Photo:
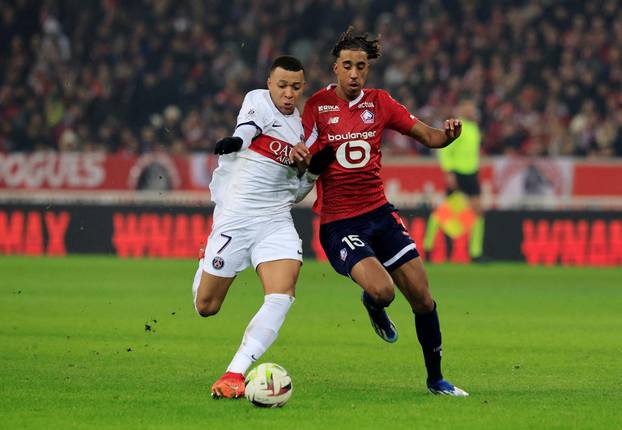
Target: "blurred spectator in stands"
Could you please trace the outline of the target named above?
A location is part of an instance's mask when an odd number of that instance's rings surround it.
[[[535,0],[488,2],[422,0],[415,5],[407,1],[305,0],[275,5],[274,0],[204,1],[141,0],[134,2],[90,0],[11,0],[3,2],[0,12],[0,151],[50,149],[129,151],[152,151],[156,147],[179,153],[196,150],[209,151],[220,137],[230,134],[243,93],[264,85],[265,68],[276,53],[293,53],[304,59],[309,95],[330,79],[330,43],[350,22],[359,30],[382,34],[384,51],[370,85],[385,88],[424,120],[442,116],[443,111],[468,94],[480,109],[485,154],[621,156],[622,50],[622,3],[615,0],[596,0],[592,2],[542,2]],[[384,154],[429,155],[429,151],[405,141],[400,135],[388,134]]]

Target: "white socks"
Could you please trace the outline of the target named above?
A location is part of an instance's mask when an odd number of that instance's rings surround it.
[[[264,299],[264,303],[247,326],[242,342],[227,370],[229,372],[242,373],[243,375],[253,362],[260,358],[264,353],[276,339],[279,331],[291,306],[295,299],[291,296],[284,294],[267,294]]]

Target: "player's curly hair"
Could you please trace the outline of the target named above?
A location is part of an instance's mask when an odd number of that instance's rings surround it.
[[[338,58],[342,50],[358,50],[366,52],[369,59],[376,59],[380,57],[381,51],[380,39],[369,39],[369,34],[367,33],[360,35],[354,35],[354,26],[349,26],[332,49],[332,55],[336,58]]]

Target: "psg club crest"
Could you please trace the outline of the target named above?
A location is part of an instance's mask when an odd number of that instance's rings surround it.
[[[375,119],[375,117],[374,113],[369,110],[365,109],[361,115],[361,117],[362,121],[366,124],[373,124]]]
[[[340,257],[342,261],[345,261],[347,257],[348,253],[346,249],[344,248],[343,247],[340,251]]]
[[[213,265],[214,269],[219,270],[223,268],[224,266],[224,260],[219,256],[214,257],[214,258],[212,262],[212,267]]]

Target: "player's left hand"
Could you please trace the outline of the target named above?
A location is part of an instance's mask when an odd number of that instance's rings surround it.
[[[296,165],[300,173],[306,170],[311,158],[310,150],[304,145],[305,144],[301,142],[292,147],[289,156],[291,163]]]
[[[458,138],[461,134],[462,124],[461,120],[453,118],[445,120],[444,127],[445,134],[449,142],[451,142]]]

